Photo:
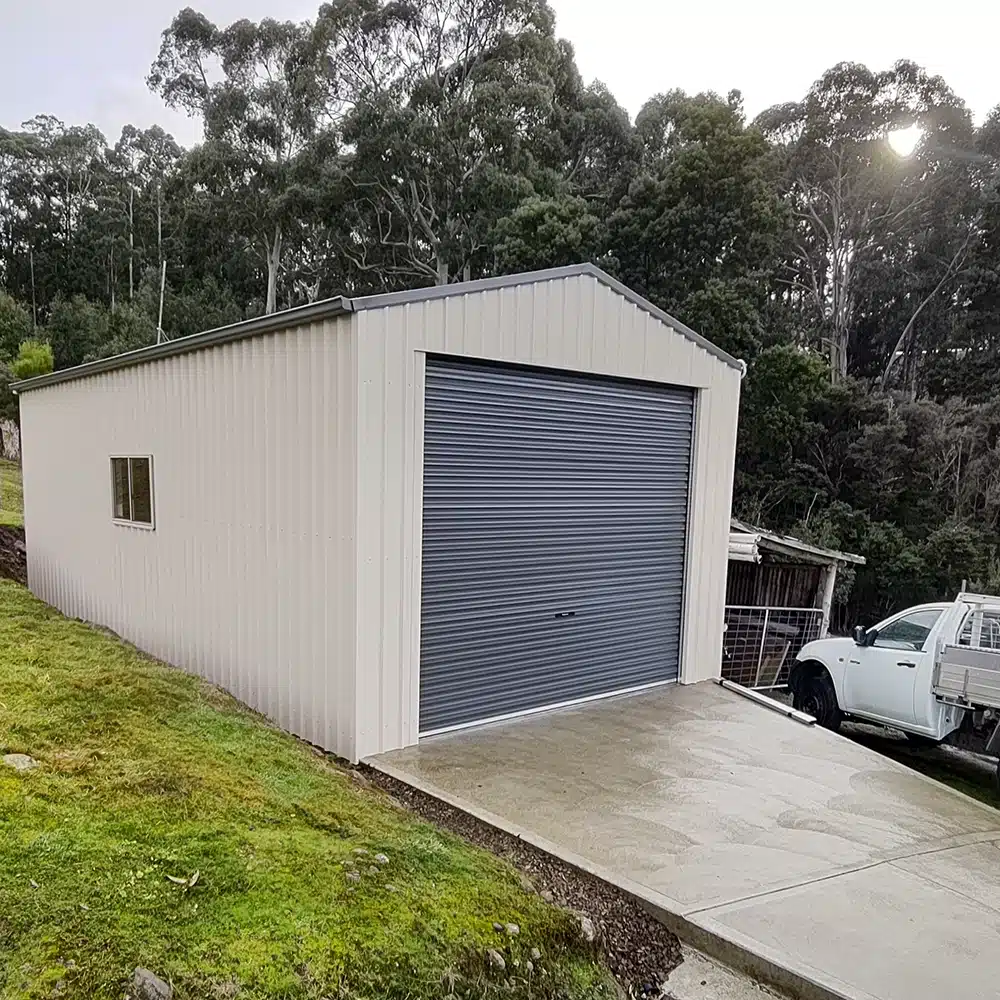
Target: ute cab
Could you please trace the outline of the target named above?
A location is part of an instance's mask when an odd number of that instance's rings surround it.
[[[960,597],[956,602],[921,605],[904,610],[868,628],[856,627],[851,638],[829,638],[808,643],[800,652],[788,678],[795,707],[815,717],[820,724],[835,730],[846,715],[890,726],[917,738],[940,741],[961,726],[967,707],[944,701],[935,692],[938,652],[945,644],[960,641],[964,623],[972,623],[973,606]],[[1000,626],[1000,608],[995,619],[987,620]]]

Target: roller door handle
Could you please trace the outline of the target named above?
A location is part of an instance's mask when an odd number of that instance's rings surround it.
[[[561,619],[566,619],[575,617],[576,613],[575,611],[570,611],[566,612],[560,612],[555,614],[555,618],[558,620]]]

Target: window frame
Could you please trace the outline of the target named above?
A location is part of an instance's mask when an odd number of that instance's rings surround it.
[[[154,481],[154,462],[152,454],[130,454],[114,453],[109,456],[109,467],[111,490],[111,506],[112,522],[118,526],[149,531],[155,530],[156,524],[156,513]],[[149,476],[149,494],[150,522],[135,520],[131,517],[123,518],[117,516],[115,502],[115,461],[125,461],[128,472],[128,501],[130,515],[134,508],[134,500],[132,480],[132,464],[133,460],[144,460],[148,462]]]
[[[877,631],[875,639],[872,644],[872,648],[890,649],[908,652],[926,652],[928,644],[944,613],[944,609],[932,608],[920,608],[901,614]],[[937,615],[929,629],[921,645],[918,649],[914,643],[890,639],[884,643],[880,643],[884,632],[902,622],[920,615],[929,615],[932,614]]]

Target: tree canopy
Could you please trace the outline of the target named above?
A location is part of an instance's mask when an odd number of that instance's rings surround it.
[[[187,7],[166,26],[147,83],[167,103],[199,121],[204,139],[186,150],[161,129],[128,126],[111,142],[92,125],[66,124],[47,112],[0,128],[0,409],[17,414],[8,384],[25,373],[67,366],[332,295],[355,295],[593,261],[747,363],[737,461],[735,511],[751,521],[869,556],[841,610],[842,624],[920,599],[946,597],[965,579],[996,590],[1000,581],[1000,106],[979,126],[947,82],[909,61],[873,68],[849,62],[830,67],[808,90],[748,121],[740,94],[689,94],[668,87],[650,98],[633,121],[602,83],[585,84],[545,0],[329,0],[309,23],[248,19],[221,26]],[[900,156],[890,138],[916,128],[913,153]]]

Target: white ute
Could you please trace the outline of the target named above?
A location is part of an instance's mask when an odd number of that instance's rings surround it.
[[[857,626],[852,638],[827,638],[806,644],[799,653],[788,677],[795,708],[814,716],[821,725],[836,730],[844,717],[854,717],[899,729],[915,742],[949,742],[996,755],[1000,754],[1000,597],[961,593],[954,602],[922,605],[902,611],[867,629]]]

